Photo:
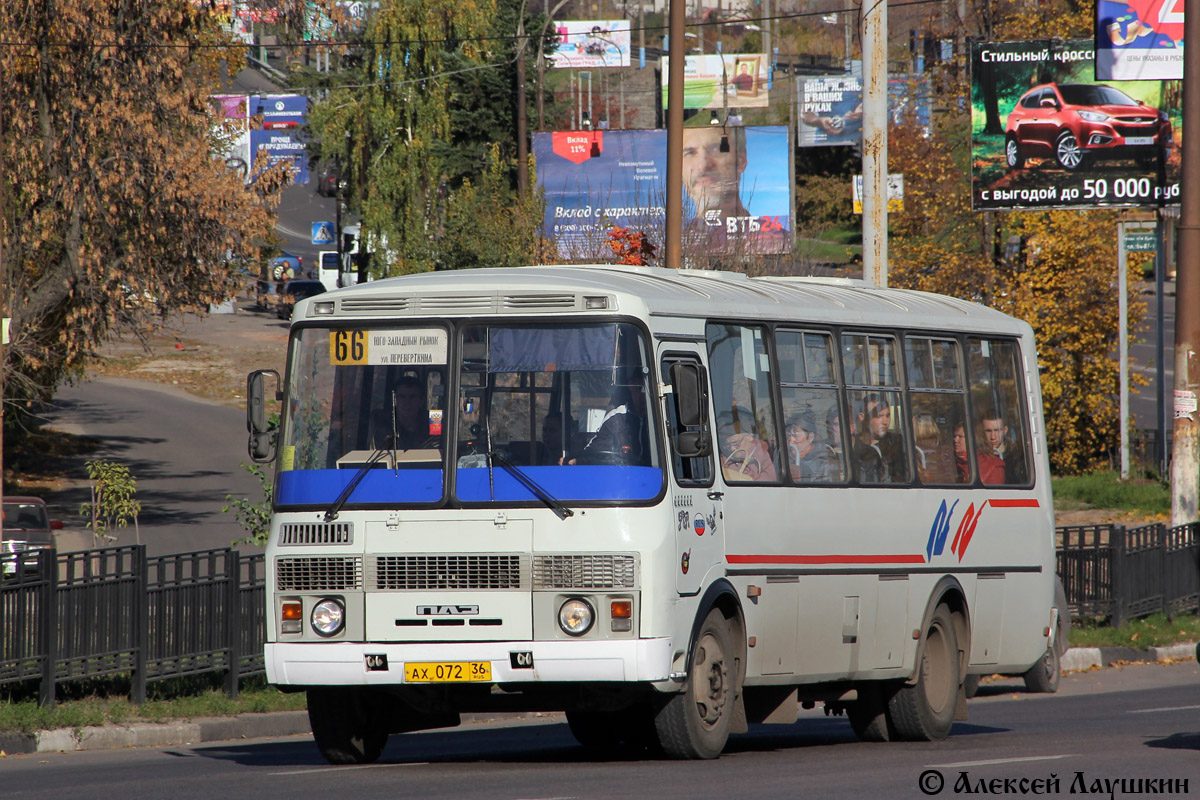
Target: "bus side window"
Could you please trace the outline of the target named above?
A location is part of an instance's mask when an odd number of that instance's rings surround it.
[[[917,477],[923,485],[946,485],[968,482],[971,474],[966,449],[959,453],[955,449],[955,430],[962,427],[966,418],[966,395],[958,343],[952,339],[937,339],[921,336],[909,336],[904,340]],[[965,449],[967,439],[961,438]]]
[[[1021,399],[1023,392],[1023,372],[1020,368],[1020,353],[1016,342],[1008,340],[971,338],[968,342],[968,374],[975,421],[975,436],[982,481],[989,485],[1028,485],[1032,478],[1029,439],[1030,429],[1025,407]],[[984,463],[991,465],[985,474]]]
[[[835,364],[836,359],[832,336],[827,332],[779,330],[776,334],[776,341],[789,473],[796,484],[841,483],[846,473],[843,448],[841,414],[839,405]]]
[[[706,331],[708,343],[712,398],[716,414],[716,443],[721,462],[721,470],[727,482],[777,483],[780,475],[780,457],[777,436],[777,416],[773,405],[769,355],[766,348],[766,334],[763,326],[747,326],[709,322]]]
[[[902,408],[897,342],[893,336],[847,333],[842,335],[842,353],[846,379],[847,396],[852,422],[852,459],[854,474],[859,483],[866,485],[904,483],[909,481],[909,463],[906,430]]]

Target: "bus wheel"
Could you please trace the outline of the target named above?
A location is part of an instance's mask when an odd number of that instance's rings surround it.
[[[1057,649],[1053,646],[1048,646],[1040,660],[1022,675],[1026,687],[1029,692],[1040,693],[1055,693],[1058,689],[1061,675],[1060,658]]]
[[[930,741],[946,738],[953,723],[960,683],[960,658],[953,617],[946,604],[938,604],[925,635],[916,683],[903,685],[889,701],[889,712],[894,729],[901,739]]]
[[[366,691],[356,687],[328,687],[309,689],[307,693],[308,713],[315,741],[323,757],[332,764],[357,764],[372,763],[378,759],[388,739],[388,731],[375,712],[379,705],[372,703]]]
[[[685,689],[671,697],[656,715],[655,726],[659,742],[666,756],[679,759],[707,759],[719,756],[728,738],[741,677],[739,664],[729,624],[719,609],[713,609],[705,619],[698,633]]]
[[[858,687],[858,700],[846,705],[846,712],[853,731],[859,740],[871,742],[888,742],[891,737],[887,718],[888,700],[883,686],[875,684],[863,684]]]

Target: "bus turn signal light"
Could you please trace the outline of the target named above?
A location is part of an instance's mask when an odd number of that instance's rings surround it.
[[[632,601],[627,599],[622,600],[612,600],[610,606],[611,630],[615,632],[629,632],[632,628]]]
[[[281,612],[280,616],[281,622],[280,633],[300,633],[302,629],[303,608],[301,601],[284,601],[281,605]]]

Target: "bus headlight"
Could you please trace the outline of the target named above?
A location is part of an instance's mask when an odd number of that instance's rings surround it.
[[[587,633],[592,626],[595,616],[594,611],[589,603],[582,599],[572,598],[563,603],[559,610],[558,619],[560,627],[565,633],[571,636],[581,636]]]
[[[323,600],[315,605],[310,615],[310,623],[313,630],[320,636],[327,637],[334,636],[343,629],[345,621],[345,608],[340,600],[331,598]]]

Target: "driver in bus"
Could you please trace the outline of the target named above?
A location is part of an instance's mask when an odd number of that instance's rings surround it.
[[[643,434],[646,423],[644,394],[640,387],[616,386],[613,391],[609,407],[598,430],[587,442],[577,456],[559,463],[574,464],[578,461],[585,463],[601,463],[635,465],[643,463]]]
[[[373,422],[373,443],[376,448],[404,450],[416,448],[437,446],[437,439],[430,434],[428,412],[425,407],[424,383],[414,375],[403,375],[394,384],[385,409],[375,415]],[[393,407],[392,398],[394,398],[395,424],[394,429],[389,413]],[[393,429],[396,437],[393,442]]]

